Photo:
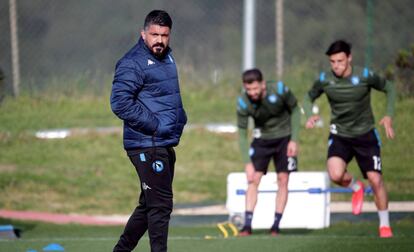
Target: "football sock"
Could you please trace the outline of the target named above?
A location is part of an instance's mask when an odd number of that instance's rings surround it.
[[[354,192],[359,190],[360,189],[360,185],[358,184],[356,179],[354,178],[353,178],[348,186],[348,188],[351,188]]]
[[[251,226],[253,216],[253,212],[251,211],[246,211],[245,214],[245,222],[244,226],[252,227]]]
[[[274,230],[279,230],[279,227],[280,221],[282,217],[282,213],[277,213],[276,211],[275,215],[274,222],[271,229]]]
[[[389,211],[387,210],[379,210],[378,213],[380,223],[379,227],[387,226],[389,227],[390,226],[389,221]]]

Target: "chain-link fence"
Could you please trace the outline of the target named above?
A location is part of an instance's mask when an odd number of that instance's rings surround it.
[[[171,43],[181,74],[192,74],[208,80],[213,75],[231,75],[238,79],[241,70],[242,56],[243,0],[191,0],[156,0],[152,1],[122,0],[68,0],[64,1],[50,0],[15,0],[17,7],[17,29],[21,79],[20,90],[42,90],[55,80],[77,78],[81,76],[99,80],[92,83],[102,89],[100,77],[111,75],[116,61],[136,42],[146,14],[153,9],[163,9],[169,12],[173,19],[172,39]],[[368,56],[372,66],[380,70],[392,62],[398,50],[407,47],[414,42],[414,14],[414,0],[351,0],[347,1],[335,0],[284,0],[284,55],[285,69],[294,67],[303,63],[309,63],[316,68],[321,68],[325,63],[324,52],[326,48],[334,39],[344,38],[353,43],[354,61],[358,64],[366,64]],[[276,75],[276,16],[276,0],[256,0],[256,65],[272,78]],[[10,0],[0,0],[0,67],[5,74],[5,81],[10,92],[12,87],[10,13]],[[56,81],[63,86],[69,83]]]

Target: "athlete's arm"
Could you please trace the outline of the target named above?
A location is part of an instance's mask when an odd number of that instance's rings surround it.
[[[305,113],[305,117],[307,118],[306,124],[306,128],[314,128],[316,124],[316,122],[320,119],[320,115],[313,115],[312,110],[313,103],[323,92],[322,84],[320,80],[316,80],[318,81],[315,81],[312,87],[309,91],[305,96],[303,102],[303,108]]]
[[[247,129],[238,127],[239,137],[239,147],[240,149],[243,162],[246,164],[250,162],[249,151],[249,146],[247,134]]]
[[[300,111],[297,100],[293,93],[288,89],[286,89],[286,91],[282,96],[290,114],[290,121],[291,133],[290,140],[287,147],[287,156],[291,157],[296,156],[297,156],[298,148],[298,141],[300,125],[300,115],[301,117]]]
[[[308,129],[313,128],[314,128],[318,120],[320,120],[320,116],[318,115],[313,115],[312,112],[312,107],[313,105],[310,99],[309,95],[305,95],[303,103],[303,107],[305,112],[305,115],[307,119],[305,127]]]
[[[386,134],[386,137],[390,139],[393,139],[395,135],[392,125],[392,118],[389,116],[385,116],[379,121],[380,125],[384,126]]]
[[[288,144],[287,151],[287,155],[288,157],[292,157],[297,156],[298,152],[298,141],[300,125],[300,110],[298,105],[296,105],[293,109],[291,115],[291,138]]]
[[[281,96],[290,116],[291,139],[293,141],[298,142],[298,137],[300,126],[300,111],[297,100],[295,96],[291,90],[286,87],[285,86],[284,91],[284,92]]]
[[[248,152],[249,147],[248,138],[248,134],[249,114],[247,108],[248,106],[241,96],[238,98],[237,109],[237,123],[239,135],[239,145],[243,162],[246,163],[250,162],[250,158]]]
[[[242,156],[242,159],[245,164],[245,169],[246,177],[248,182],[252,182],[253,181],[253,177],[255,170],[253,164],[250,159],[248,151],[249,146],[248,142],[247,133],[247,129],[240,128],[238,129],[239,133],[239,145]]]
[[[395,102],[396,96],[396,92],[394,84],[391,82],[387,81],[384,88],[384,92],[386,93],[387,99],[386,115],[390,117],[393,117],[394,115]]]
[[[289,157],[293,157],[297,156],[298,152],[298,145],[296,141],[290,140],[287,147],[287,156]]]
[[[303,101],[303,108],[305,113],[305,117],[308,118],[312,116],[313,115],[312,111],[313,101],[312,103],[310,96],[309,98],[309,94],[305,94]]]
[[[247,181],[250,183],[253,181],[255,169],[250,159],[249,153],[248,130],[248,124],[249,114],[247,110],[247,105],[243,98],[239,96],[238,100],[237,113],[237,121],[239,136],[239,147],[241,152],[242,160],[245,164],[245,169]]]
[[[296,105],[292,111],[291,118],[291,130],[292,128],[291,134],[291,138],[288,144],[287,151],[287,155],[288,157],[292,157],[297,156],[298,152],[298,143],[300,124],[300,110],[298,105]]]
[[[299,133],[300,125],[300,116],[301,116],[299,107],[297,104],[293,109],[291,115],[291,140],[297,142],[298,142]]]
[[[393,139],[395,135],[394,130],[392,126],[392,116],[394,115],[394,111],[396,92],[393,83],[387,81],[384,88],[384,92],[386,93],[387,99],[387,109],[386,116],[383,117],[380,121],[380,125],[384,126],[386,134],[386,138]]]
[[[379,124],[383,126],[385,129],[386,137],[390,139],[393,139],[395,135],[392,125],[392,118],[394,115],[394,111],[396,95],[395,87],[393,83],[382,78],[376,74],[374,73],[370,73],[368,81],[374,88],[385,93],[387,98],[386,113],[386,115],[380,120]]]

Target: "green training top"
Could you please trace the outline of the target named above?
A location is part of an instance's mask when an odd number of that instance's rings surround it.
[[[297,101],[295,97],[288,87],[283,84],[280,80],[278,83],[270,82],[266,83],[266,96],[257,102],[251,102],[244,90],[238,98],[237,115],[239,134],[239,142],[244,163],[249,163],[248,144],[247,137],[248,121],[250,116],[254,121],[254,126],[253,135],[255,138],[272,139],[283,137],[291,135],[291,141],[297,141],[300,122],[300,112],[297,105]]]
[[[375,127],[374,117],[371,106],[371,95],[370,97],[371,88],[387,93],[387,115],[393,116],[394,112],[395,94],[395,90],[394,85],[374,73],[369,71],[367,68],[353,67],[351,76],[344,78],[338,78],[330,71],[326,73],[322,72],[319,79],[314,82],[313,86],[305,97],[304,102],[305,115],[309,118],[312,114],[311,110],[312,104],[322,93],[326,93],[329,102],[331,107],[331,124],[330,129],[331,133],[346,137],[356,137],[368,132]]]

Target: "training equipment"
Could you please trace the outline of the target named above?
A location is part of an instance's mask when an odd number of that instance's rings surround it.
[[[359,189],[357,191],[353,192],[352,199],[352,213],[355,215],[359,215],[362,211],[363,202],[364,198],[364,184],[360,181],[355,182],[359,185]]]
[[[0,225],[0,239],[16,239],[20,237],[20,230],[15,228],[11,225]]]
[[[300,228],[317,229],[329,227],[330,221],[330,199],[329,178],[327,172],[295,172],[290,174],[288,189],[289,189],[289,198],[280,224],[280,228]],[[253,229],[270,229],[273,223],[275,211],[275,203],[277,188],[276,172],[269,172],[263,177],[259,186],[258,201],[253,215],[252,226]],[[229,213],[229,221],[239,227],[243,226],[245,207],[245,195],[247,188],[247,182],[245,173],[240,172],[236,173],[230,173],[227,178],[227,198],[226,207]]]
[[[233,223],[229,222],[221,222],[217,224],[218,229],[219,229],[222,234],[224,238],[228,238],[229,237],[229,233],[226,228],[227,227],[232,231],[232,235],[234,236],[238,236],[238,232],[237,228]]]
[[[210,240],[208,239],[214,239],[215,237],[209,235],[205,235],[204,239]]]
[[[64,251],[64,249],[62,245],[56,243],[53,243],[49,244],[43,248],[43,251]]]
[[[391,228],[392,227],[386,226],[384,226],[379,228],[379,234],[380,238],[391,238],[393,235]]]

